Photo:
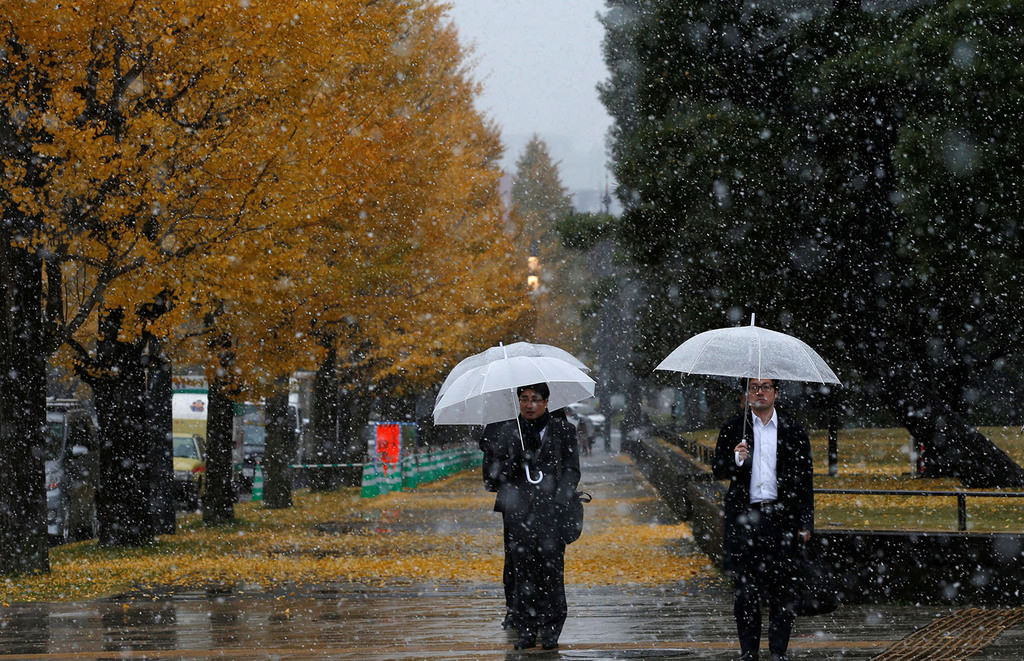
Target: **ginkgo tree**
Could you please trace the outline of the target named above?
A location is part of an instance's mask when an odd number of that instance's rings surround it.
[[[374,147],[382,150],[379,171],[364,173],[358,193],[314,225],[319,237],[304,258],[306,264],[317,264],[323,278],[295,281],[309,283],[305,296],[316,324],[314,332],[327,349],[318,371],[312,430],[316,463],[352,465],[362,461],[366,450],[357,443],[374,395],[384,389],[394,394],[438,382],[445,369],[469,352],[468,345],[497,338],[518,325],[526,311],[524,292],[515,279],[518,268],[506,233],[498,191],[500,147],[495,130],[471,106],[477,90],[463,64],[464,55],[454,31],[437,6],[424,5],[397,38],[393,71],[383,86],[392,99],[376,106],[385,111],[374,128]]]
[[[316,189],[296,192],[290,203],[298,222],[272,224],[271,256],[241,259],[235,254],[197,270],[205,278],[225,283],[206,287],[220,302],[214,333],[224,341],[219,356],[230,356],[230,365],[213,363],[210,375],[220,393],[225,374],[242,375],[236,386],[261,399],[292,370],[320,365],[319,373],[333,374],[314,407],[314,434],[319,434],[317,463],[361,463],[366,450],[356,444],[373,391],[383,383],[397,389],[429,385],[451,361],[466,353],[460,342],[488,327],[493,337],[515,324],[524,312],[524,292],[516,288],[497,193],[499,147],[495,133],[471,107],[475,88],[463,70],[456,34],[435,5],[404,5],[405,19],[393,22],[392,47],[316,98],[307,115],[320,118],[301,129],[295,141],[303,145],[306,160],[317,164]],[[225,421],[210,427],[213,461],[204,512],[208,522],[230,519],[228,425]],[[278,450],[272,433],[268,436],[264,493],[267,504],[287,504],[287,491],[276,484],[288,477],[267,458],[294,456],[292,449]],[[314,107],[368,107],[359,115],[321,115]],[[260,267],[243,278],[230,271],[256,263]],[[346,402],[338,402],[342,391],[352,394]],[[335,70],[318,74],[338,80]]]
[[[260,161],[253,161],[249,148],[274,153],[279,133],[252,134],[241,117],[259,116],[268,98],[235,82],[241,80],[256,87],[273,80],[272,35],[289,16],[183,2],[114,2],[67,4],[11,2],[0,8],[4,33],[3,119],[6,139],[2,155],[4,215],[14,220],[2,243],[12,275],[4,284],[19,298],[41,302],[19,308],[4,343],[3,409],[14,433],[5,433],[4,469],[13,486],[0,545],[0,567],[6,570],[45,569],[45,534],[41,512],[43,478],[40,434],[45,383],[39,364],[59,348],[75,347],[78,370],[96,385],[119,384],[96,396],[103,432],[99,505],[101,540],[112,543],[147,540],[150,532],[142,516],[145,500],[139,397],[126,396],[119,386],[139,387],[140,343],[131,344],[153,320],[154,305],[179,283],[166,281],[164,267],[193,255],[214,241],[249,234],[247,209],[262,202]],[[254,37],[263,40],[265,55],[241,45]],[[211,186],[211,172],[222,172],[228,185]],[[125,340],[136,354],[117,350]]]
[[[495,136],[456,94],[428,86],[465,75],[435,3],[339,1],[322,5],[300,2],[252,2],[241,6],[188,2],[96,2],[40,7],[30,2],[7,2],[0,11],[5,25],[2,188],[5,217],[2,294],[13,314],[3,326],[3,441],[0,468],[14,487],[5,505],[14,515],[3,520],[0,572],[46,569],[39,431],[45,393],[44,360],[59,349],[93,385],[105,436],[101,453],[100,540],[107,544],[145,544],[150,538],[144,392],[156,337],[180,358],[198,359],[235,394],[269,392],[269,384],[326,354],[323,331],[373,347],[376,365],[431,365],[434,373],[472,332],[468,323],[448,341],[422,348],[429,360],[398,353],[386,339],[403,330],[384,316],[419,321],[425,309],[391,305],[425,278],[408,264],[442,263],[430,250],[451,253],[445,235],[467,246],[466,256],[504,257],[494,183]],[[486,298],[486,305],[448,305],[463,317],[481,310],[492,314],[483,325],[489,328],[517,319],[517,291],[498,276],[481,285],[462,264],[440,283],[455,302],[466,294]],[[430,146],[451,136],[446,162],[426,159]],[[420,188],[434,171],[458,195]],[[425,71],[448,71],[449,79],[413,75],[418,61]],[[460,112],[436,112],[447,101]]]
[[[301,74],[312,25],[343,26],[356,19],[362,7],[348,2],[352,15],[321,23],[325,13],[303,14],[298,6],[261,4],[239,11],[212,5],[193,15],[191,5],[157,6],[96,7],[93,30],[82,36],[93,56],[86,71],[105,84],[73,86],[72,91],[83,90],[88,120],[97,134],[110,137],[109,154],[99,153],[101,163],[115,162],[119,167],[110,172],[103,168],[86,180],[93,184],[78,194],[95,214],[96,233],[76,232],[71,237],[78,254],[112,256],[123,270],[102,292],[97,336],[93,340],[68,337],[80,374],[93,386],[105,439],[101,448],[98,508],[101,544],[141,544],[152,538],[149,513],[150,436],[145,432],[146,402],[148,334],[166,334],[180,316],[192,310],[176,301],[198,299],[197,280],[187,277],[189,265],[227,255],[263,261],[273,254],[273,235],[267,228],[286,225],[298,215],[292,212],[293,188],[306,177],[303,149],[293,144],[303,118],[301,105],[311,97],[310,86],[317,84]],[[77,164],[97,155],[80,147],[86,140],[79,136],[70,148],[83,150],[67,160]],[[146,145],[153,135],[164,138],[148,151],[135,153],[135,144]],[[168,49],[154,56],[154,43]],[[104,196],[90,201],[90,193]]]
[[[231,460],[230,407],[219,400],[220,395],[263,399],[294,370],[311,367],[322,350],[314,332],[318,319],[309,303],[312,291],[343,300],[356,282],[327,286],[325,280],[331,269],[358,265],[360,255],[373,255],[374,232],[352,233],[353,241],[345,241],[344,232],[360,222],[360,201],[385,195],[389,185],[386,164],[392,144],[385,137],[387,111],[402,101],[385,85],[394,70],[392,44],[409,19],[409,3],[388,2],[368,4],[349,2],[330,13],[304,4],[295,19],[305,27],[290,36],[278,35],[274,51],[282,60],[274,65],[283,80],[305,80],[305,84],[278,98],[282,106],[275,115],[250,119],[270,133],[285,125],[286,142],[268,167],[274,198],[248,210],[259,226],[259,232],[234,243],[221,243],[187,265],[186,279],[193,290],[188,300],[191,343],[184,343],[180,359],[205,365],[212,388],[208,448],[208,489],[203,516],[212,523],[231,519]],[[267,493],[271,494],[278,475],[271,473]],[[327,262],[317,256],[321,246],[329,253]]]

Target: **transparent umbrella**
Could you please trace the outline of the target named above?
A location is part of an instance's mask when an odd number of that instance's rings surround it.
[[[440,398],[457,378],[469,370],[506,357],[524,356],[557,358],[566,362],[585,372],[590,370],[587,366],[570,353],[558,347],[540,343],[516,342],[508,345],[500,344],[484,351],[470,356],[459,362],[451,371],[442,384],[437,397]]]
[[[665,358],[655,369],[692,374],[758,379],[786,380],[842,385],[837,376],[826,363],[809,345],[790,335],[757,327],[752,313],[750,325],[705,331],[685,341]],[[744,415],[744,438],[748,418]]]
[[[809,345],[790,335],[755,326],[753,314],[750,325],[705,331],[687,340],[668,355],[655,369],[690,374],[713,375],[731,377],[840,384],[839,379],[826,363]]]
[[[519,404],[515,388],[541,383],[546,383],[550,391],[547,408],[553,410],[593,397],[595,382],[579,368],[559,358],[548,356],[507,355],[502,352],[499,357],[462,371],[437,398],[433,412],[434,424],[481,425],[516,419],[518,424]],[[528,466],[524,466],[528,481],[538,483],[544,475],[539,470],[537,479],[532,477]],[[524,450],[522,432],[519,428],[520,443]]]

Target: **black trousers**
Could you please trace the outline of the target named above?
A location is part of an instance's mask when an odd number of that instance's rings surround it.
[[[558,640],[567,616],[567,606],[564,588],[564,557],[565,547],[552,527],[550,517],[543,517],[531,513],[524,516],[506,515],[505,526],[509,536],[509,544],[506,562],[512,566],[513,619],[521,637],[539,636],[544,640]]]
[[[503,577],[503,583],[506,607],[506,618],[511,618],[511,625],[516,625],[514,614],[514,570],[510,555],[510,549],[512,542],[507,522],[503,522],[503,536],[504,554]]]
[[[767,603],[769,614],[768,642],[771,653],[782,655],[786,654],[795,616],[792,608],[795,592],[793,587],[794,569],[794,534],[784,529],[776,512],[769,507],[760,508],[752,507],[740,523],[746,534],[746,544],[734,570],[734,612],[742,653],[757,658],[762,630],[762,604]]]

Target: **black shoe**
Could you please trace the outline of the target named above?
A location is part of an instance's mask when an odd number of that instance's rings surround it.
[[[787,655],[783,654],[771,653],[771,658],[770,656],[771,661],[789,661],[789,657]]]
[[[536,637],[531,635],[521,635],[514,644],[514,649],[519,650],[532,648],[536,646]]]
[[[550,638],[546,639],[542,639],[541,647],[545,650],[552,650],[558,648],[558,643],[557,639]]]
[[[741,654],[738,661],[758,661],[758,653],[753,653],[748,652]]]

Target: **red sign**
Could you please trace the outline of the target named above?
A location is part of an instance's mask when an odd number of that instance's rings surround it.
[[[400,460],[401,446],[401,429],[399,424],[378,424],[376,427],[376,448],[377,460],[383,463],[385,474],[389,467],[397,464]]]

